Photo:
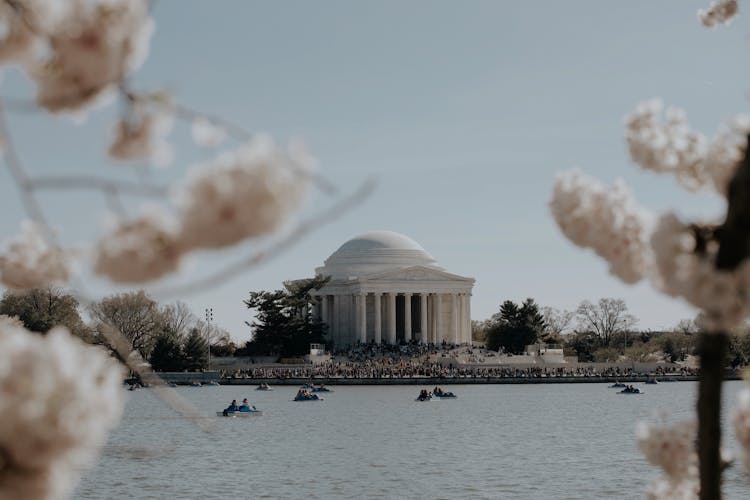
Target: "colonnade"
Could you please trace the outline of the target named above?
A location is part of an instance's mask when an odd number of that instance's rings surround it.
[[[421,293],[388,291],[369,292],[361,291],[350,294],[330,294],[317,296],[319,307],[314,308],[314,314],[328,325],[329,338],[337,345],[374,342],[379,343],[397,344],[401,340],[408,342],[414,340],[425,344],[446,342],[453,344],[471,343],[470,292],[425,292]]]

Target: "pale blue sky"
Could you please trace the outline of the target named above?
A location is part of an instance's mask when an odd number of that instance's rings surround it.
[[[694,13],[709,0],[524,2],[476,1],[285,2],[158,0],[154,11],[157,27],[149,59],[132,80],[137,88],[170,88],[183,105],[225,117],[254,132],[269,132],[281,143],[301,136],[318,159],[321,172],[348,193],[371,175],[378,180],[376,192],[362,204],[259,269],[240,275],[218,288],[183,297],[198,315],[212,306],[216,321],[238,339],[248,338],[244,321],[251,318],[242,302],[249,291],[278,288],[283,280],[308,276],[347,239],[369,230],[390,229],[413,237],[449,271],[477,278],[472,305],[473,320],[490,317],[502,301],[534,297],[539,304],[572,310],[583,299],[623,297],[643,328],[662,329],[695,314],[685,303],[661,296],[648,285],[626,286],[608,274],[606,264],[590,252],[573,247],[556,229],[546,206],[556,172],[576,166],[608,183],[624,177],[642,203],[655,210],[676,209],[685,214],[720,215],[723,202],[714,196],[684,194],[671,179],[640,172],[628,160],[621,119],[640,101],[655,96],[686,109],[692,126],[712,136],[720,121],[748,109],[750,24],[741,16],[730,27],[708,30],[700,25]],[[96,113],[81,127],[44,115],[11,115],[11,127],[23,158],[34,173],[110,173],[132,179],[128,167],[108,165],[103,153],[117,105]],[[96,193],[45,192],[42,199],[67,242],[90,240],[96,233],[105,204]],[[172,133],[178,151],[174,166],[155,175],[161,182],[178,178],[190,164],[211,156],[191,145],[186,126]],[[5,238],[17,233],[23,210],[5,169],[0,174],[4,210],[0,216],[0,234]],[[217,263],[252,251],[257,246],[250,242],[235,250],[199,256],[187,264],[185,274],[193,277]],[[10,71],[2,82],[3,95],[18,97],[32,95],[24,78]],[[316,195],[310,208],[322,210],[326,198]],[[97,282],[92,289],[100,294],[114,290]]]

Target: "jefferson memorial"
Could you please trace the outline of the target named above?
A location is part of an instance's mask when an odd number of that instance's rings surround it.
[[[474,279],[446,272],[418,243],[404,235],[390,231],[374,231],[356,237],[346,242],[315,270],[316,274],[331,277],[326,285],[313,293],[318,302],[313,305],[313,314],[328,325],[328,337],[337,348],[368,342],[395,344],[414,340],[423,343],[469,344],[471,340],[470,302]]]

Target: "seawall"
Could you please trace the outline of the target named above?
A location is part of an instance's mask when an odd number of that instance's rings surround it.
[[[304,378],[224,378],[219,382],[223,385],[258,385],[262,383],[280,386],[298,386],[308,383],[345,386],[343,385],[426,385],[433,386],[461,384],[465,385],[484,384],[559,384],[582,383],[613,383],[617,381],[624,383],[644,383],[652,377],[644,376],[615,377],[611,376],[567,377],[503,377],[431,378],[425,377],[403,378],[346,378],[326,377]],[[669,383],[683,381],[696,381],[700,378],[695,375],[666,375],[657,377],[659,383]],[[736,375],[726,376],[725,380],[741,380],[740,376]]]

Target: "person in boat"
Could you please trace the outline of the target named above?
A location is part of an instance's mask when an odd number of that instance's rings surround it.
[[[247,398],[244,398],[242,402],[239,406],[239,411],[242,412],[247,412],[251,411],[251,407],[250,406]],[[252,408],[255,409],[254,405]]]
[[[234,412],[239,411],[239,408],[237,404],[236,400],[233,400],[227,408],[225,408],[223,412],[224,416],[227,416],[229,412]]]
[[[439,387],[435,387],[433,390],[433,394],[437,395],[441,395],[443,392],[441,388]]]

